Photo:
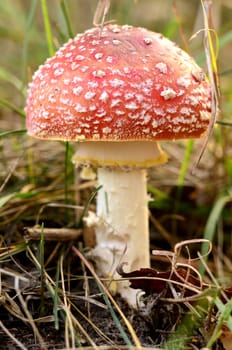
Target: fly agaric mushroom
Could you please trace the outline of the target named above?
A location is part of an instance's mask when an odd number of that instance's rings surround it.
[[[210,87],[202,71],[190,56],[160,34],[143,29],[129,26],[109,25],[102,28],[94,28],[78,35],[67,43],[35,73],[29,91],[26,109],[28,134],[32,136],[48,140],[79,141],[77,151],[73,159],[74,164],[89,165],[97,168],[98,182],[101,187],[97,195],[97,211],[95,216],[87,218],[87,222],[94,224],[97,242],[92,254],[95,258],[97,270],[102,276],[107,276],[116,269],[120,261],[127,262],[128,271],[150,266],[146,173],[147,169],[168,160],[166,155],[160,148],[156,140],[170,140],[190,138],[199,138],[206,130],[209,124],[211,107],[211,96]],[[131,293],[128,282],[119,282],[118,291],[132,304],[136,301]]]

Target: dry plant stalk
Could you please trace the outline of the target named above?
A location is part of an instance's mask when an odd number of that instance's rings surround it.
[[[44,238],[44,240],[49,241],[63,241],[76,240],[81,237],[82,231],[81,229],[57,228],[41,228],[40,226],[36,226],[34,227],[25,227],[25,232],[27,241],[28,240],[40,240],[41,238],[41,232],[43,232]]]
[[[213,25],[212,18],[211,8],[212,4],[212,0],[201,0],[202,7],[203,11],[204,27],[203,32],[204,30],[204,44],[208,73],[212,91],[211,96],[211,103],[212,109],[210,122],[204,142],[201,150],[195,165],[194,164],[193,171],[197,167],[201,160],[203,156],[211,135],[213,131],[215,122],[217,117],[220,112],[220,92],[218,72],[217,63],[217,55],[215,51],[215,47],[213,38],[212,33],[216,38],[216,33]]]
[[[1,320],[0,322],[0,326],[5,333],[13,342],[17,346],[22,350],[27,350],[27,349],[13,334],[6,328],[2,322]]]
[[[107,296],[122,318],[128,329],[133,340],[137,350],[142,350],[142,347],[138,338],[133,328],[128,320],[122,311],[119,307],[114,299],[111,294],[102,282],[90,264],[76,247],[73,246],[72,249],[75,254],[80,258],[89,270],[98,283],[101,287]]]

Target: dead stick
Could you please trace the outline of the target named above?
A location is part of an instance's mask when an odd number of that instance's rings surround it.
[[[42,232],[43,232],[44,238],[45,240],[50,241],[63,241],[74,240],[78,239],[81,235],[83,230],[79,229],[59,228],[43,228],[39,226],[34,226],[36,227],[25,227],[25,230],[26,238],[32,240],[40,240]]]

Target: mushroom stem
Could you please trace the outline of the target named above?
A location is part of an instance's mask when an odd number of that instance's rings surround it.
[[[167,157],[156,142],[141,142],[84,142],[80,143],[77,152],[73,158],[73,162],[77,165],[89,164],[97,167],[98,184],[102,187],[98,190],[96,215],[91,212],[85,219],[87,226],[94,226],[96,234],[96,247],[92,250],[90,254],[95,262],[96,269],[100,276],[118,278],[120,276],[115,272],[121,262],[127,262],[127,271],[132,271],[144,267],[149,267],[150,263],[149,242],[147,194],[147,175],[146,168],[165,162]],[[117,283],[117,291],[132,305],[136,305],[136,295],[138,291],[129,288],[129,281],[121,281]],[[83,175],[88,174],[88,167],[87,171],[83,171]]]
[[[97,216],[99,220],[96,226],[96,239],[97,243],[93,252],[99,273],[105,276],[111,276],[118,277],[115,271],[121,262],[126,262],[128,271],[132,271],[144,267],[150,267],[149,240],[147,195],[146,182],[146,170],[139,169],[135,170],[125,171],[118,169],[113,170],[101,167],[98,171],[98,183],[102,186],[98,192],[97,203]],[[128,300],[132,304],[136,303],[128,286],[128,281],[118,283],[117,291]]]
[[[112,171],[104,168],[98,170],[98,183],[103,186],[99,191],[97,201],[97,214],[103,221],[103,227],[97,229],[97,242],[100,247],[107,247],[115,256],[112,260],[112,264],[108,265],[107,269],[117,267],[119,260],[127,262],[129,271],[130,271],[142,266],[149,266],[149,250],[148,227],[148,217],[146,181],[146,170],[133,170],[126,172],[119,169]],[[114,248],[112,243],[115,243]]]

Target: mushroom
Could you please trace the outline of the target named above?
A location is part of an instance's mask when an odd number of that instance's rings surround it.
[[[101,187],[97,194],[97,213],[86,218],[87,224],[95,226],[97,246],[92,251],[97,270],[102,276],[117,275],[115,271],[120,262],[127,262],[128,271],[150,266],[147,193],[146,185],[147,169],[166,162],[167,156],[158,145],[157,140],[171,140],[202,137],[209,125],[211,106],[211,94],[210,87],[201,69],[188,54],[160,34],[126,25],[108,25],[101,28],[94,28],[78,35],[58,50],[54,57],[48,59],[36,72],[30,85],[26,109],[28,135],[49,140],[78,141],[76,153],[73,158],[73,164],[97,168],[98,183]],[[135,304],[135,292],[128,287],[128,281],[118,282],[118,290],[131,304]]]

